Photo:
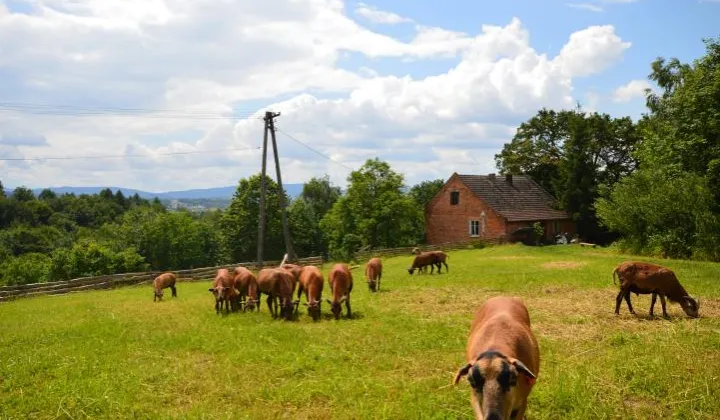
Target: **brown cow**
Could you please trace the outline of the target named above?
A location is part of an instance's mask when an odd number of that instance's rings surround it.
[[[350,301],[350,296],[353,286],[353,280],[351,272],[347,264],[338,263],[333,266],[329,275],[329,284],[333,299],[332,301],[325,299],[331,306],[331,310],[336,319],[338,320],[342,311],[341,304],[345,302],[347,314],[345,315],[350,319],[352,315]]]
[[[301,294],[305,292],[306,302],[305,304],[308,308],[308,315],[310,315],[315,322],[321,317],[321,311],[322,293],[324,282],[323,276],[320,270],[314,266],[304,266],[299,277],[297,298],[300,299]]]
[[[379,291],[380,287],[380,282],[382,275],[382,263],[380,259],[376,257],[371,259],[370,259],[366,265],[365,273],[368,284],[369,290],[372,292]]]
[[[233,293],[234,285],[233,277],[228,270],[223,268],[218,270],[212,284],[212,287],[208,289],[215,296],[215,305],[216,313],[220,313],[224,303],[227,314],[230,310],[230,299],[236,294]]]
[[[177,297],[176,287],[175,286],[176,282],[176,278],[175,274],[170,272],[166,272],[161,274],[155,278],[153,282],[154,294],[154,302],[157,300],[162,300],[164,292],[163,291],[164,288],[170,288],[172,293],[172,297]]]
[[[539,372],[540,358],[538,343],[531,329],[529,312],[520,298],[497,296],[489,299],[476,311],[467,343],[466,356],[468,363],[457,371],[453,383],[457,384],[462,377],[466,377],[471,386],[471,403],[476,419],[495,419],[500,420],[523,419],[527,408],[527,400]]]
[[[289,271],[290,271],[293,276],[293,294],[294,292],[296,287],[299,280],[299,277],[301,272],[303,268],[302,266],[294,264],[283,264],[281,267]]]
[[[654,306],[659,294],[664,318],[667,317],[665,296],[672,302],[679,303],[686,314],[691,317],[699,317],[699,301],[690,296],[678,280],[673,271],[659,265],[643,262],[627,261],[617,265],[613,272],[613,279],[614,285],[619,277],[620,291],[616,298],[615,314],[619,315],[620,306],[623,298],[625,299],[630,313],[635,314],[630,299],[630,293],[641,294],[652,294],[652,298],[649,313],[650,318],[654,317]]]
[[[294,312],[295,303],[292,299],[293,295],[293,276],[288,270],[281,268],[265,268],[260,271],[257,278],[258,290],[258,300],[264,292],[268,296],[267,304],[273,318],[277,318],[278,314],[278,303],[276,299],[280,299],[280,316],[286,319],[291,319]]]
[[[243,311],[248,310],[253,311],[257,305],[259,311],[259,304],[257,292],[257,279],[253,273],[248,269],[244,267],[237,267],[234,271],[234,287],[239,291],[239,304]]]

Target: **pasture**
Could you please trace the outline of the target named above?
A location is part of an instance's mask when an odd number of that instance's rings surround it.
[[[540,342],[541,368],[529,405],[528,419],[648,419],[653,418],[720,419],[720,264],[665,260],[653,260],[674,270],[690,294],[701,297],[700,319],[688,319],[677,304],[668,304],[669,319],[647,320],[650,296],[631,296],[638,316],[629,315],[624,301],[619,318],[613,314],[617,289],[610,274],[616,263],[631,258],[606,251],[569,246],[534,248],[514,245],[450,252],[449,273],[410,276],[406,270],[413,256],[385,259],[380,293],[371,295],[359,269],[353,271],[355,283],[351,299],[354,319],[331,320],[329,304],[323,302],[323,320],[314,324],[301,304],[297,322],[273,321],[264,302],[260,312],[217,316],[207,282],[178,283],[178,298],[172,300],[168,289],[162,303],[153,303],[151,285],[21,300],[0,304],[0,418],[46,418],[365,419],[472,419],[468,383],[450,386],[456,370],[463,365],[467,335],[475,308],[490,296],[505,294],[523,297],[530,313],[534,331]],[[331,263],[322,268],[326,283],[322,299],[330,297],[327,278]]]

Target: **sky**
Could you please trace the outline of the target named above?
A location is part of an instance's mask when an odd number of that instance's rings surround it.
[[[433,1],[241,0],[0,0],[0,160],[0,179],[7,186],[118,186],[156,192],[235,185],[239,179],[260,172],[264,112],[279,112],[277,139],[284,183],[299,183],[328,173],[333,182],[344,187],[348,173],[376,156],[403,174],[408,185],[431,179],[447,179],[455,172],[473,174],[496,172],[494,156],[513,136],[518,125],[532,117],[540,108],[569,109],[579,102],[585,110],[638,119],[645,111],[644,89],[654,87],[648,80],[651,62],[658,56],[689,62],[705,54],[703,38],[720,36],[720,0],[612,0],[548,1],[526,0],[483,1],[455,0]],[[271,149],[268,155],[268,171],[275,178]]]

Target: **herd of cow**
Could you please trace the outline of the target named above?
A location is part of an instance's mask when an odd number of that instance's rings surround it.
[[[472,389],[470,402],[476,419],[516,420],[525,418],[528,399],[539,373],[540,353],[538,342],[532,331],[529,312],[523,301],[516,297],[498,296],[487,299],[476,311],[471,327],[466,348],[467,363],[457,370],[452,384],[457,384],[464,376]],[[260,295],[265,292],[269,310],[275,319],[280,304],[280,316],[287,319],[297,313],[300,297],[304,292],[309,315],[315,320],[319,319],[324,278],[318,267],[287,264],[284,258],[279,267],[261,269],[257,277],[245,267],[237,267],[232,274],[226,269],[220,269],[209,290],[215,297],[215,309],[220,314],[223,304],[227,310],[259,308]],[[620,303],[625,299],[630,313],[635,314],[630,301],[630,294],[652,294],[652,299],[649,314],[652,318],[657,296],[661,301],[663,315],[667,318],[666,299],[679,304],[689,317],[699,317],[699,300],[689,295],[670,269],[658,265],[642,262],[628,261],[617,265],[612,274],[614,283],[619,279],[620,291],[616,299],[615,314],[619,314]],[[336,319],[340,317],[342,303],[346,304],[347,316],[351,317],[350,294],[353,288],[352,269],[346,264],[335,264],[331,269],[328,280],[333,300],[327,300]],[[416,270],[424,271],[427,266],[440,270],[443,263],[447,269],[447,255],[441,251],[421,252],[415,249],[416,257],[408,270],[411,275]],[[370,291],[379,291],[382,274],[382,264],[379,258],[372,258],[366,264],[365,275]],[[169,287],[176,297],[175,276],[171,273],[164,273],[156,278],[154,284],[155,298],[162,298],[162,290]],[[292,300],[297,283],[297,300]]]

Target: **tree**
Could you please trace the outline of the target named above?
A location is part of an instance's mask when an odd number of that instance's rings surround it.
[[[57,194],[51,190],[47,188],[44,188],[38,196],[38,199],[45,201],[49,201],[53,200],[57,198]]]
[[[424,210],[427,204],[440,190],[445,185],[445,180],[439,179],[429,181],[424,181],[412,187],[409,193],[410,195],[420,208]]]
[[[3,184],[1,180],[0,183],[0,198],[5,198],[6,196],[5,189]]]
[[[376,158],[367,160],[361,168],[351,173],[348,178],[349,184],[347,194],[338,200],[322,220],[320,224],[329,241],[331,253],[346,256],[355,250],[348,247],[357,245],[358,239],[361,245],[375,247],[379,246],[390,247],[413,244],[422,236],[422,214],[411,198],[403,193],[404,183],[402,175],[393,171],[387,163]]]
[[[341,195],[341,189],[331,183],[328,174],[321,178],[314,177],[304,184],[301,196],[312,209],[313,213],[320,219],[331,209],[334,203],[338,200]]]
[[[526,174],[557,198],[563,209],[571,213],[578,224],[578,232],[588,240],[604,243],[607,238],[605,230],[599,224],[596,218],[593,205],[601,185],[611,186],[635,170],[638,163],[635,153],[641,137],[637,126],[628,118],[612,118],[606,114],[586,114],[579,109],[556,111],[543,109],[535,116],[520,126],[511,142],[505,145],[500,153],[495,156],[497,166],[503,174]]]
[[[225,250],[233,262],[254,261],[256,257],[258,238],[260,190],[262,177],[259,173],[246,179],[241,179],[230,205],[223,215],[221,224],[223,232]],[[281,212],[279,201],[280,188],[274,180],[266,176],[267,193],[265,202],[266,210],[265,250],[264,257],[269,260],[274,259],[281,259],[285,251]],[[286,194],[285,201],[289,202]]]
[[[29,188],[23,187],[17,187],[13,192],[12,197],[15,201],[22,202],[26,202],[31,201],[36,199],[33,193]]]

